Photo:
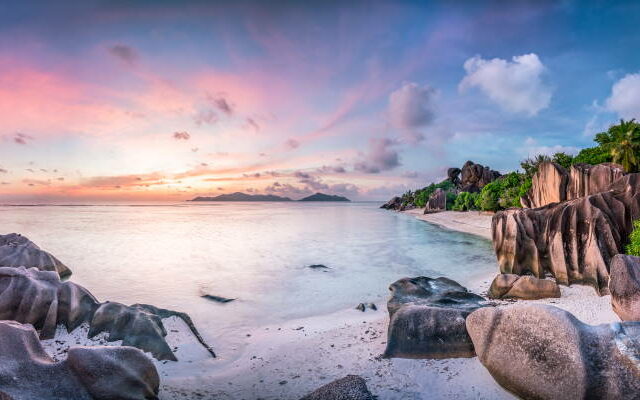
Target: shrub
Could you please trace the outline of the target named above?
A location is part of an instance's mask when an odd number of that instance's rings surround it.
[[[606,162],[612,162],[611,151],[602,146],[595,146],[597,147],[586,148],[581,150],[572,160],[572,164],[585,163],[595,165]]]
[[[531,179],[529,176],[515,172],[511,172],[488,184],[483,187],[475,203],[476,207],[485,211],[495,211],[512,207],[521,207],[520,201],[520,197],[524,195],[531,186]]]
[[[467,211],[472,210],[477,208],[475,204],[478,197],[478,193],[461,192],[458,195],[452,205],[451,209],[455,211]]]
[[[573,156],[567,154],[563,152],[557,152],[559,153],[555,153],[552,157],[552,161],[560,165],[565,168],[569,168],[572,165],[573,161]]]
[[[447,192],[446,195],[446,210],[452,210],[456,200],[458,196],[453,192]]]
[[[633,230],[629,238],[629,242],[626,247],[626,254],[640,257],[640,220],[633,221]]]

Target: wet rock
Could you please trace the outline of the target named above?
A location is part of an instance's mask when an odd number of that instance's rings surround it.
[[[437,188],[431,195],[427,201],[425,208],[424,214],[438,212],[446,210],[446,193],[442,188]]]
[[[640,399],[640,369],[637,364],[640,351],[640,323],[616,323],[593,326],[582,323],[571,314],[556,307],[541,305],[518,305],[499,308],[482,308],[470,314],[467,318],[466,324],[480,361],[502,387],[523,399]]]
[[[395,196],[386,203],[379,208],[390,210],[399,210],[402,204],[402,200],[399,196]]]
[[[609,283],[609,288],[611,295],[611,302],[613,310],[623,321],[640,321],[640,257],[619,254],[613,257],[610,268],[611,273]]]
[[[327,270],[325,269],[330,269],[330,268],[324,265],[320,264],[312,264],[314,265],[310,265],[307,267],[315,270],[316,269],[322,269]]]
[[[206,299],[221,303],[227,303],[236,300],[235,298],[227,298],[219,296],[207,294],[202,294],[201,297]]]
[[[198,333],[188,315],[147,305],[136,304],[132,306],[127,306],[117,303],[101,303],[83,287],[71,282],[62,282],[54,271],[41,271],[35,268],[26,269],[22,267],[18,268],[0,267],[0,318],[33,325],[40,333],[40,339],[50,339],[54,337],[57,325],[64,325],[69,333],[85,321],[90,325],[89,338],[106,331],[109,335],[108,341],[123,340],[123,345],[131,345],[152,353],[159,360],[177,360],[164,339],[166,333],[161,319],[173,316],[183,319],[197,338],[214,357],[216,356]]]
[[[512,299],[533,300],[547,298],[557,298],[561,297],[560,287],[554,281],[543,279],[539,279],[532,276],[521,276],[513,274],[499,274],[494,279],[488,292],[488,297],[495,299]]]
[[[402,278],[390,286],[392,295],[387,304],[390,317],[387,345],[383,357],[416,358],[427,358],[436,359],[458,357],[471,357],[475,355],[472,343],[466,331],[465,318],[473,311],[486,305],[484,298],[469,292],[455,281],[443,277],[434,279],[426,277]]]
[[[532,188],[521,200],[522,207],[537,208],[553,203],[561,202],[607,191],[611,184],[625,175],[623,168],[619,164],[605,163],[593,166],[588,164],[574,164],[567,170],[554,162],[546,162],[541,164],[532,179]]]
[[[140,350],[130,347],[75,347],[70,349],[66,360],[55,362],[44,350],[33,327],[10,321],[0,321],[0,386],[5,397],[17,400],[36,400],[45,399],[52,400],[75,399],[80,400],[103,399],[157,399],[159,387],[159,377],[154,365]]]
[[[354,308],[357,310],[364,312],[368,309],[375,311],[377,310],[377,306],[373,303],[360,303]]]
[[[300,399],[303,400],[374,400],[374,397],[368,389],[366,385],[366,381],[361,377],[356,375],[348,375],[345,377],[334,381],[321,387],[313,392]]]
[[[36,268],[43,271],[55,271],[62,279],[71,275],[71,270],[51,254],[41,249],[34,243],[24,236],[14,233],[4,235],[0,235],[0,267],[18,267],[23,266],[26,268]]]
[[[496,213],[492,220],[492,234],[494,247],[501,273],[524,275],[530,273],[539,278],[544,278],[548,275],[553,276],[559,284],[569,284],[578,283],[592,285],[601,295],[608,294],[609,266],[612,257],[622,252],[633,227],[632,222],[640,216],[640,174],[628,174],[612,184],[607,191],[535,209],[511,209]]]

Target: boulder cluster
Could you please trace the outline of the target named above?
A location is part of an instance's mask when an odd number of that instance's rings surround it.
[[[61,275],[69,276],[72,272],[56,258],[39,248],[25,237],[17,234],[0,235],[0,321],[0,347],[0,389],[8,398],[25,399],[64,399],[68,398],[89,399],[151,399],[157,396],[159,384],[158,374],[153,364],[142,351],[148,352],[159,360],[177,360],[165,338],[167,334],[161,319],[174,316],[182,319],[190,328],[196,337],[215,358],[215,353],[203,340],[188,315],[143,304],[126,305],[114,302],[99,302],[88,290],[70,281],[61,281]],[[97,348],[71,348],[65,361],[55,363],[44,351],[38,339],[53,339],[57,327],[62,324],[69,333],[84,323],[88,323],[90,339],[103,332],[107,333],[107,341],[122,341],[122,347]]]
[[[391,357],[433,359],[476,356],[498,384],[520,398],[551,400],[564,398],[573,399],[597,398],[602,399],[640,399],[640,321],[640,292],[640,257],[616,255],[612,261],[610,285],[612,308],[624,321],[592,326],[581,322],[569,312],[550,305],[490,303],[450,279],[421,277],[401,279],[389,286],[392,294],[387,305],[390,317],[387,346],[384,356]],[[497,299],[532,299],[560,296],[559,288],[553,281],[538,279],[532,276],[498,275],[491,285],[489,297]]]
[[[455,168],[449,168],[447,172],[448,179],[455,184],[458,192],[467,192],[474,193],[479,192],[484,186],[500,177],[501,175],[498,171],[492,170],[487,166],[476,164],[471,161],[467,161],[461,169]]]

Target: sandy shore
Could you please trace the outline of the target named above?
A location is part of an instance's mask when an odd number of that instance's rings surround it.
[[[164,321],[168,332],[167,341],[176,351],[179,362],[155,362],[162,379],[160,399],[297,399],[324,384],[348,374],[364,376],[372,393],[382,399],[511,399],[515,398],[497,384],[476,358],[437,360],[380,359],[385,347],[388,319],[385,304],[378,304],[378,311],[361,312],[354,309],[254,329],[246,333],[247,345],[240,350],[240,356],[233,359],[225,359],[227,352],[212,345],[221,357],[213,360],[188,332],[182,321],[171,318]],[[620,321],[610,307],[610,296],[598,297],[592,288],[581,286],[561,287],[562,295],[560,299],[537,300],[532,303],[550,304],[567,310],[586,323],[596,324]],[[445,227],[485,237],[490,225],[490,216],[473,213],[443,213],[424,216],[415,212],[416,216]],[[46,350],[57,358],[64,357],[69,345],[105,345],[104,337],[94,341],[86,339],[86,327],[82,327],[69,334],[63,329],[59,330],[55,340],[45,341]],[[493,276],[493,274],[475,282],[467,282],[468,288],[476,293],[485,295]]]
[[[446,211],[438,213],[424,214],[424,208],[404,211],[405,214],[412,215],[419,219],[439,226],[448,229],[473,234],[491,240],[491,221],[493,214],[479,211],[460,212],[452,211]]]

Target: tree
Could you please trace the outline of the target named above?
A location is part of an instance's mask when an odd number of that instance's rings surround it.
[[[563,152],[557,152],[559,153],[555,153],[552,157],[552,161],[560,165],[565,168],[569,168],[573,162],[573,156],[567,154]]]
[[[640,157],[637,155],[640,150],[640,125],[633,119],[626,121],[621,119],[619,124],[610,126],[607,132],[603,132],[596,135],[595,140],[602,148],[609,151],[613,162],[620,163],[626,172],[637,172],[640,165]]]
[[[539,154],[532,158],[528,158],[522,161],[520,164],[525,173],[526,176],[530,177],[534,175],[537,171],[540,164],[547,162],[552,161],[551,157],[543,154]]]

